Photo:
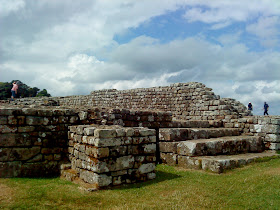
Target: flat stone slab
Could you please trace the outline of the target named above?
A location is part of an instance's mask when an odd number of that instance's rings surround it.
[[[200,169],[213,172],[216,173],[222,173],[226,170],[227,170],[243,166],[253,162],[260,161],[267,161],[274,158],[279,158],[280,156],[280,155],[275,152],[277,151],[273,151],[269,150],[261,153],[250,153],[234,155],[230,155],[208,156],[192,157],[179,155],[178,158],[178,164],[180,167],[196,169]]]
[[[197,139],[201,139],[216,138],[226,136],[236,136],[240,135],[239,130],[240,129],[234,128],[165,128],[159,130],[159,140],[162,141],[172,141],[170,142],[179,141],[183,141]]]
[[[181,155],[190,156],[200,156],[229,155],[242,153],[253,152],[260,152],[264,151],[264,144],[261,137],[255,136],[226,136],[228,137],[223,137],[210,139],[206,139],[192,140],[180,142],[177,146],[177,153]]]

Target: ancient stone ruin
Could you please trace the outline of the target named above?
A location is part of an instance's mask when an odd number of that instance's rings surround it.
[[[280,150],[280,116],[267,117],[259,116],[250,116],[245,106],[236,100],[227,98],[221,98],[213,93],[211,89],[200,83],[179,83],[164,87],[144,88],[118,91],[114,89],[94,91],[89,95],[77,96],[42,98],[22,98],[10,103],[4,101],[0,101],[0,177],[40,177],[60,175],[68,180],[77,181],[86,185],[88,189],[100,189],[148,180],[156,178],[155,166],[160,163],[187,168],[200,169],[218,173],[256,161],[278,157],[276,150]]]

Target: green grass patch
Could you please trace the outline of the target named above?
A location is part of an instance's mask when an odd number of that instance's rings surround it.
[[[36,179],[22,178],[0,179],[0,191],[6,191],[6,197],[0,195],[0,208],[13,209],[121,209],[216,209],[280,209],[280,159],[274,159],[267,162],[254,163],[248,166],[230,171],[224,174],[219,175],[201,171],[190,170],[164,165],[157,165],[157,178],[152,181],[132,185],[128,185],[115,189],[92,192],[84,192],[80,190],[78,185],[56,178],[48,178]]]

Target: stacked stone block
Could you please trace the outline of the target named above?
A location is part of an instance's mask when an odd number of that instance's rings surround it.
[[[84,124],[95,124],[114,125],[118,125],[126,127],[147,127],[152,128],[167,127],[171,127],[173,124],[172,119],[172,115],[170,112],[142,111],[138,111],[126,109],[119,109],[113,108],[115,109],[101,108],[91,108],[78,111],[80,120]]]
[[[239,102],[232,99],[225,98],[221,99],[220,96],[214,94],[211,88],[207,88],[203,83],[191,82],[189,83],[178,83],[163,87],[141,88],[129,90],[119,90],[113,89],[93,91],[90,95],[79,96],[56,97],[40,99],[39,104],[50,104],[56,101],[59,105],[64,106],[79,107],[83,106],[100,107],[140,110],[149,110],[167,112],[172,112],[173,120],[208,120],[225,119],[229,114],[237,118],[246,114],[246,107]],[[32,99],[18,99],[16,103],[21,104],[37,103]]]
[[[125,128],[118,126],[106,126],[80,125],[78,126],[71,126],[69,133],[69,158],[71,162],[71,166],[72,170],[75,170],[80,178],[87,183],[94,185],[97,189],[110,187],[127,183],[134,183],[140,181],[144,181],[155,178],[156,152],[156,133],[154,129],[140,128]]]
[[[216,128],[210,127],[209,123],[207,128],[203,120],[201,123],[194,123],[199,127],[195,128],[180,128],[171,128],[159,129],[159,145],[160,155],[162,162],[171,165],[178,165],[178,159],[179,155],[189,155],[184,149],[186,144],[190,144],[190,146],[193,141],[197,143],[199,139],[204,139],[206,140],[216,138],[227,136],[237,136],[240,134],[238,129],[224,128]],[[202,148],[198,148],[196,152],[201,152]],[[206,145],[202,144],[202,147]]]
[[[8,108],[0,108],[0,177],[18,177],[27,176],[32,177],[45,176],[59,174],[59,164],[66,159],[67,149],[67,134],[68,126],[78,121],[77,115],[72,110],[56,109]]]
[[[240,128],[245,135],[251,135],[258,136],[262,137],[262,138],[265,143],[266,149],[276,150],[280,150],[280,117],[278,116],[249,116],[251,117],[246,117],[237,119],[233,119],[229,122],[224,124],[227,127],[231,127]]]

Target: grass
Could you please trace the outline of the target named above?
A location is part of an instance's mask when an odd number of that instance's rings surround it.
[[[56,178],[33,179],[29,178],[22,178],[0,179],[0,208],[7,209],[280,209],[280,159],[274,159],[267,162],[263,162],[257,163],[219,175],[201,171],[187,170],[180,168],[163,165],[157,165],[157,179],[144,183],[129,185],[116,189],[93,192],[84,192],[80,190],[78,185]]]

